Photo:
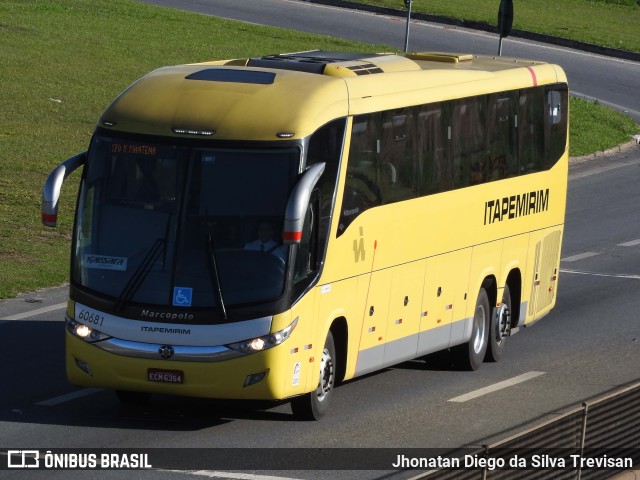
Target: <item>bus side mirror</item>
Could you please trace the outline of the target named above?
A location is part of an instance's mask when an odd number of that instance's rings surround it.
[[[86,151],[68,159],[55,168],[49,175],[46,180],[43,188],[42,195],[41,215],[42,223],[46,226],[55,227],[57,223],[58,202],[63,182],[72,172],[85,163],[86,159]]]
[[[301,240],[304,220],[313,189],[320,178],[325,168],[325,163],[319,163],[311,166],[303,173],[294,186],[289,197],[286,207],[283,234],[283,242],[286,244],[298,244]]]

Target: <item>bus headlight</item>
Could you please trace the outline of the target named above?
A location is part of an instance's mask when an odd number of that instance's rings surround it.
[[[111,337],[103,333],[84,324],[75,321],[67,317],[66,320],[66,327],[68,331],[77,337],[82,339],[87,342],[91,343],[103,340]]]
[[[250,354],[269,349],[281,344],[288,339],[297,325],[298,319],[297,317],[291,324],[280,331],[259,337],[231,344],[226,345],[226,347],[244,354]]]
[[[75,327],[75,334],[80,337],[83,338],[89,337],[93,332],[92,331],[88,326],[81,324]]]

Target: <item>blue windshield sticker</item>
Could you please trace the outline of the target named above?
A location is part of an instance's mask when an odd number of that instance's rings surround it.
[[[193,289],[186,287],[174,287],[173,298],[173,306],[191,307],[192,303],[192,297]]]

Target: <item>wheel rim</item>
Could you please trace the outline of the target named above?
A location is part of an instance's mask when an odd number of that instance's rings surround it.
[[[475,312],[474,319],[474,329],[475,333],[473,341],[473,349],[476,354],[480,353],[484,345],[485,332],[486,324],[485,320],[486,318],[486,313],[484,308],[482,305],[478,305]]]
[[[332,389],[333,385],[334,370],[333,361],[329,352],[325,347],[322,357],[320,368],[320,379],[317,394],[319,401],[323,401]]]
[[[501,344],[508,335],[510,327],[510,311],[507,305],[503,303],[499,308],[495,315],[497,315],[495,332],[494,332],[496,343]]]

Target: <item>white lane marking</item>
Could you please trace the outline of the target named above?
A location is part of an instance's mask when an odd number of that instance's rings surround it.
[[[628,247],[633,246],[640,245],[640,239],[636,239],[631,241],[619,244],[617,245],[619,246]]]
[[[451,402],[462,403],[488,394],[532,379],[545,374],[546,372],[532,371],[512,378],[468,393],[451,399],[448,401]]]
[[[561,273],[574,274],[594,276],[605,277],[617,278],[630,279],[640,279],[640,275],[622,274],[612,274],[602,273],[588,272],[566,269],[561,269],[560,271]]]
[[[572,262],[592,257],[598,255],[598,253],[594,252],[583,252],[585,253],[575,255],[561,259],[562,262]]]
[[[67,302],[40,308],[26,312],[6,317],[0,319],[2,321],[9,321],[18,320],[57,310],[63,309],[67,307]]]
[[[86,396],[103,391],[102,389],[94,388],[86,388],[81,390],[80,390],[46,400],[36,403],[36,405],[45,406],[54,406]]]
[[[211,478],[217,478],[239,480],[299,480],[295,478],[271,476],[269,475],[260,475],[244,473],[213,471],[202,470],[196,471],[174,470],[162,470],[164,471],[187,474],[190,475],[201,476]]]

